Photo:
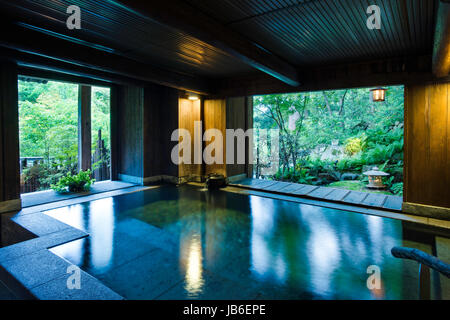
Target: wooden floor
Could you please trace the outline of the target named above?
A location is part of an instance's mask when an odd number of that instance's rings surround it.
[[[255,179],[249,178],[230,183],[230,185],[261,191],[275,192],[282,194],[298,196],[321,200],[332,201],[355,205],[360,205],[370,207],[380,208],[397,211],[401,211],[402,205],[402,198],[397,196],[354,191],[342,189],[307,185],[292,183]]]

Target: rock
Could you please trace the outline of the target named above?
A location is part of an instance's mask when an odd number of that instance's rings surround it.
[[[359,179],[359,175],[354,173],[344,173],[343,175],[342,173],[341,179],[342,181],[349,180],[357,180]]]

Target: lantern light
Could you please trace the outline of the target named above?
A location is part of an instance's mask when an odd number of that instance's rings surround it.
[[[188,99],[192,101],[199,100],[199,95],[194,93],[188,93]]]
[[[379,167],[373,167],[372,170],[362,173],[367,176],[368,176],[369,183],[366,188],[373,189],[384,189],[385,185],[383,183],[382,178],[385,177],[389,176],[389,174],[385,172],[379,171]]]
[[[385,101],[386,93],[387,89],[385,88],[380,87],[371,90],[372,94],[372,101],[375,102],[383,102]]]

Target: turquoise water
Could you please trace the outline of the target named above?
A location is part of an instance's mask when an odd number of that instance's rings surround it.
[[[89,233],[89,237],[56,247],[50,250],[96,277],[127,299],[416,299],[418,295],[417,263],[395,259],[390,252],[392,246],[414,246],[431,253],[432,247],[426,243],[416,243],[407,239],[408,230],[402,222],[396,220],[260,197],[221,191],[209,192],[190,186],[165,186],[160,188],[108,198],[48,211],[48,215]],[[380,269],[380,289],[368,289],[367,284],[369,265]]]

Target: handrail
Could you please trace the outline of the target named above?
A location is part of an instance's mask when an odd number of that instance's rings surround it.
[[[444,275],[448,278],[450,278],[450,265],[440,260],[436,257],[428,254],[420,250],[414,248],[398,247],[393,247],[391,250],[392,255],[397,258],[407,259],[416,261],[429,267],[439,272]]]

